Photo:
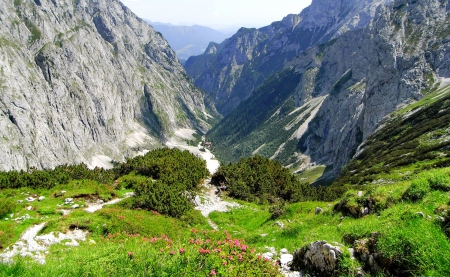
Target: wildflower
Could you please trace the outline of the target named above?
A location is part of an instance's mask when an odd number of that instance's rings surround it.
[[[204,235],[207,233],[204,229],[203,232]]]
[[[224,260],[222,263],[223,266],[226,266],[227,264],[226,260],[225,262]]]
[[[133,253],[129,251],[127,254],[130,260],[131,259],[133,258]]]
[[[170,255],[175,255],[175,251],[173,250],[171,250]]]
[[[210,275],[212,276],[216,276],[216,273],[214,269],[212,271],[211,269]]]
[[[221,256],[222,259],[225,259],[226,257],[225,253],[224,255],[223,253]]]
[[[234,259],[233,258],[231,255],[227,258],[230,260]]]
[[[163,252],[165,251],[164,248],[161,248],[160,251]]]
[[[210,243],[210,239],[208,239],[204,242],[207,244],[209,244]]]
[[[182,247],[179,251],[180,254],[183,254],[185,251],[184,247],[183,249]]]

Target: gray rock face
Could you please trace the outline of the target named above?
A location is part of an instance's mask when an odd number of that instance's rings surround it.
[[[303,153],[308,155],[314,163],[331,165],[337,173],[355,153],[357,147],[381,125],[388,114],[404,106],[421,98],[425,90],[435,87],[441,78],[448,78],[447,65],[444,57],[448,56],[449,44],[448,40],[442,32],[446,27],[447,12],[445,3],[437,1],[394,1],[389,5],[381,7],[379,14],[370,26],[365,29],[349,32],[324,46],[312,49],[292,63],[305,76],[312,76],[313,81],[303,78],[299,88],[296,100],[300,106],[306,101],[323,96],[327,97],[314,119],[308,124],[308,130],[301,138],[299,144]],[[431,57],[441,57],[436,59]]]
[[[358,154],[358,147],[388,119],[387,115],[419,99],[428,91],[448,82],[449,70],[450,44],[445,30],[448,30],[448,2],[435,0],[405,1],[398,0],[380,8],[373,22],[365,28],[346,32],[339,37],[321,45],[313,47],[286,63],[285,69],[269,77],[252,95],[208,133],[208,138],[214,143],[217,155],[232,160],[238,160],[242,157],[256,154],[278,160],[284,165],[298,171],[321,165],[327,166],[325,177],[317,182],[330,183],[354,155]],[[293,81],[294,85],[282,86]],[[288,71],[293,73],[283,74]]]
[[[310,271],[315,272],[320,276],[331,276],[336,268],[338,264],[338,260],[342,253],[341,249],[339,247],[330,245],[325,241],[316,241],[305,247],[297,250],[293,254],[293,259],[291,267],[295,270],[306,270]]]
[[[219,45],[210,45],[203,55],[189,58],[185,65],[189,75],[195,80],[195,84],[212,95],[219,111],[225,115],[229,113],[238,106],[241,101],[247,99],[252,91],[259,85],[271,74],[281,70],[287,61],[309,48],[315,45],[326,42],[350,30],[361,28],[367,25],[374,16],[377,6],[390,0],[316,0],[298,15],[289,15],[281,21],[273,23],[269,26],[258,29],[240,29],[236,34]]]
[[[164,39],[143,21],[117,0],[43,1],[17,1],[7,0],[0,3],[0,118],[0,128],[2,132],[0,140],[0,170],[25,169],[30,167],[50,168],[60,164],[84,162],[94,166],[96,160],[119,160],[145,149],[154,148],[179,129],[188,128],[204,132],[210,128],[208,121],[217,115],[209,99],[191,83],[185,71]]]

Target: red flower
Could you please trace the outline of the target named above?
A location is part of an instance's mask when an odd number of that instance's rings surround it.
[[[181,248],[179,251],[180,254],[183,254],[185,252],[184,248]]]
[[[211,269],[210,275],[212,276],[216,276],[216,273],[214,269],[212,271]]]

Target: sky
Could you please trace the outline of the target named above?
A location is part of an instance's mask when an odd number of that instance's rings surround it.
[[[155,22],[170,23],[176,25],[181,25],[190,26],[195,24],[210,27],[216,29],[226,29],[232,27],[237,27],[258,28],[266,26],[275,21],[279,21],[288,14],[299,14],[302,9],[310,5],[311,0],[120,0],[129,8],[140,17]]]

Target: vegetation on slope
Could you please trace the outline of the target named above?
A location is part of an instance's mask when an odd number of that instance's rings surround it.
[[[449,87],[447,86],[426,97],[419,102],[394,114],[394,118],[381,129],[369,138],[363,145],[361,151],[342,172],[339,178],[333,185],[353,184],[384,183],[394,180],[410,179],[412,173],[437,167],[450,167],[450,138],[449,134],[450,128],[450,102]]]
[[[276,132],[269,130],[259,130],[258,135],[252,135],[257,129],[275,113],[280,105],[287,102],[283,115],[287,115],[293,107],[293,102],[288,100],[300,80],[301,75],[292,69],[286,69],[267,78],[266,81],[253,92],[251,97],[240,104],[233,113],[226,117],[207,134],[207,138],[212,142],[213,150],[222,162],[238,161],[242,157],[246,157],[251,156],[253,151],[267,141],[275,141],[267,146],[268,151],[266,156],[273,154],[281,143],[285,141],[292,134],[284,133],[279,131],[279,124],[277,123],[278,128]],[[230,149],[230,145],[235,146]],[[294,119],[291,116],[290,120]]]

